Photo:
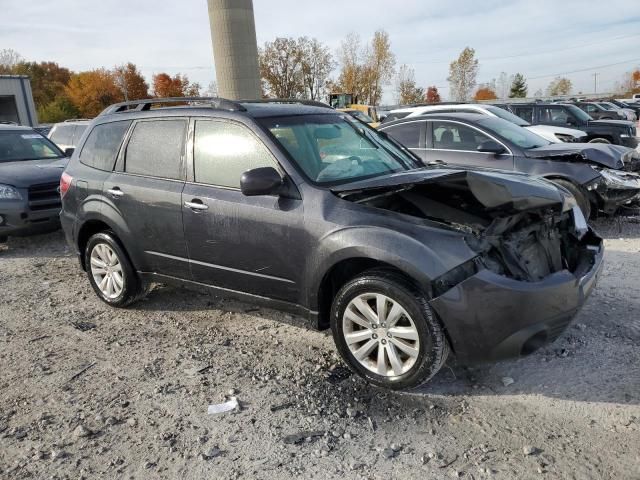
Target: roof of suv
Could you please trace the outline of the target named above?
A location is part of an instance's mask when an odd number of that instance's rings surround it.
[[[28,126],[15,125],[11,124],[0,123],[0,130],[7,131],[29,131],[33,130],[33,128]]]
[[[218,112],[233,113],[257,118],[277,116],[306,115],[313,114],[340,113],[323,102],[293,99],[272,99],[231,101],[226,99],[214,97],[173,97],[171,98],[157,98],[118,103],[108,107],[98,116],[103,117],[121,114],[134,114],[140,112],[148,112],[153,111],[155,115],[163,113],[169,114],[183,111],[187,109],[200,113],[207,112],[213,113]],[[155,105],[169,105],[170,103],[175,105],[151,108]]]

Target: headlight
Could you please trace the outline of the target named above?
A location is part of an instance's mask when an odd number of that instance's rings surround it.
[[[640,189],[640,175],[630,172],[607,169],[600,169],[599,171],[606,185],[611,188],[620,189]]]
[[[7,185],[0,184],[0,200],[21,200],[22,197],[17,189],[11,186]]]

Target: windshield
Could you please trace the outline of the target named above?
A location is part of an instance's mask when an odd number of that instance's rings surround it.
[[[552,143],[535,134],[529,130],[499,118],[491,117],[484,117],[478,122],[483,126],[490,131],[524,149],[528,149],[535,148],[551,144]]]
[[[353,117],[365,123],[372,123],[374,122],[372,118],[366,114],[360,111],[350,111],[346,113],[348,113]]]
[[[502,108],[493,106],[486,106],[485,109],[496,116],[510,122],[520,126],[529,126],[530,124],[526,121],[514,114]]]
[[[51,159],[58,158],[63,156],[62,152],[50,141],[35,131],[23,130],[17,130],[15,131],[0,131],[0,162],[7,162],[31,160],[44,159]]]
[[[592,121],[593,119],[591,116],[578,107],[574,105],[566,105],[562,105],[569,110],[573,116],[580,120],[584,122]]]
[[[290,155],[307,177],[316,184],[333,185],[423,167],[418,159],[383,134],[354,120],[348,115],[323,114],[259,119],[263,126],[267,128],[279,143]]]

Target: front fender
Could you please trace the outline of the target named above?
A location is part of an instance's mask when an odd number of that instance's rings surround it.
[[[342,227],[331,232],[320,239],[313,260],[307,263],[307,304],[312,311],[318,309],[318,293],[323,280],[328,272],[340,262],[350,259],[371,259],[391,265],[408,275],[428,293],[431,280],[476,256],[466,243],[462,233],[432,228],[424,228],[412,235],[384,228],[369,226]]]

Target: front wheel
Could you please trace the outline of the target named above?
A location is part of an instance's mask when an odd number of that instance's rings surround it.
[[[92,236],[87,243],[85,251],[85,264],[90,283],[99,298],[109,305],[116,307],[124,307],[139,299],[144,293],[143,285],[139,277],[136,273],[124,250],[111,232],[101,232]]]
[[[611,141],[605,138],[597,137],[599,138],[594,138],[588,141],[590,142],[587,143],[598,143],[607,144],[611,144]]]
[[[370,382],[379,386],[392,389],[407,389],[416,387],[430,380],[440,369],[446,360],[449,352],[449,346],[442,327],[433,314],[424,295],[401,274],[389,270],[373,269],[346,283],[335,297],[331,311],[331,328],[338,351],[350,368]]]
[[[582,210],[584,217],[588,220],[591,214],[591,204],[585,192],[580,188],[574,184],[569,181],[560,179],[553,179],[552,182],[564,188],[570,192],[575,198],[579,208]]]

